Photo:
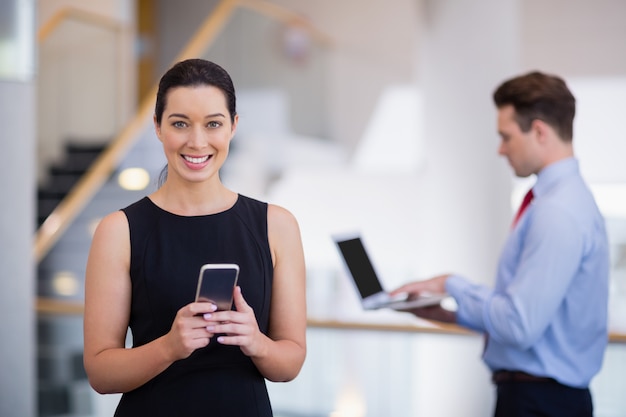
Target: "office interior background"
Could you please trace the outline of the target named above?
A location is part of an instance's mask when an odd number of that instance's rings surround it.
[[[237,90],[240,123],[222,179],[240,193],[286,206],[300,221],[307,264],[308,356],[299,378],[287,384],[268,384],[277,417],[360,416],[483,416],[491,414],[494,396],[488,372],[480,360],[481,335],[443,328],[399,312],[363,312],[330,237],[334,233],[360,231],[386,288],[414,279],[453,270],[485,284],[492,284],[495,264],[516,203],[534,179],[514,179],[506,161],[497,155],[498,142],[491,93],[502,80],[534,68],[562,75],[579,101],[574,142],[584,176],[591,185],[609,226],[612,252],[610,323],[612,337],[601,373],[592,382],[597,417],[626,416],[626,400],[621,391],[626,379],[626,170],[626,134],[620,123],[626,110],[626,0],[340,0],[178,0],[96,0],[4,0],[0,5],[0,114],[2,142],[0,228],[0,416],[110,416],[120,396],[95,394],[87,383],[82,366],[82,286],[90,234],[99,218],[155,190],[156,178],[165,161],[151,125],[153,85],[173,62],[189,53],[215,61],[231,72]],[[94,152],[101,152],[98,168],[71,179],[70,152],[86,154],[92,164]],[[58,177],[74,186],[63,201],[49,187]]]

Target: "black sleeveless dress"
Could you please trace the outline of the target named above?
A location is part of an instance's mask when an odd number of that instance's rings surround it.
[[[179,216],[160,209],[147,197],[123,209],[130,224],[132,296],[130,322],[134,346],[141,346],[167,333],[179,309],[194,300],[200,266],[206,263],[235,263],[240,266],[239,283],[246,302],[254,309],[260,330],[266,334],[268,327],[273,271],[267,233],[267,204],[239,195],[234,207],[220,213],[202,216]],[[221,345],[212,339],[207,347],[197,350],[188,358],[175,362],[163,372],[142,386],[123,395],[115,413],[119,417],[155,416],[171,417],[218,416],[222,417],[273,416],[264,378],[250,359],[242,353],[239,347]]]

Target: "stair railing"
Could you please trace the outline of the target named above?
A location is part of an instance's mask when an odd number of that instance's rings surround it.
[[[58,11],[40,27],[37,36],[39,42],[38,57],[40,70],[37,79],[37,104],[38,110],[37,133],[38,139],[37,154],[39,167],[49,167],[58,171],[64,168],[63,150],[69,140],[74,145],[100,147],[118,132],[125,117],[122,112],[129,114],[130,100],[125,98],[123,78],[128,71],[122,71],[120,66],[124,61],[122,43],[126,41],[123,36],[127,24],[107,16],[71,7],[67,7]],[[46,169],[38,172],[40,190],[47,191],[52,185],[50,203],[66,194],[69,181],[56,182],[56,175],[46,176]],[[47,214],[49,210],[39,208],[38,216]]]

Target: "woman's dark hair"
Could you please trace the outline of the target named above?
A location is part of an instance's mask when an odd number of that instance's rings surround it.
[[[188,59],[177,63],[173,66],[164,74],[160,80],[156,97],[155,112],[156,123],[160,126],[163,114],[167,104],[167,96],[170,90],[178,87],[211,86],[218,88],[223,92],[226,101],[226,105],[233,123],[236,115],[236,98],[234,86],[231,78],[227,71],[220,66],[210,61],[202,59]],[[167,164],[159,174],[158,185],[161,186],[167,177]]]
[[[575,99],[565,82],[559,77],[535,71],[506,81],[497,88],[493,95],[493,100],[498,108],[511,104],[514,108],[517,122],[523,132],[528,132],[534,119],[539,119],[553,127],[562,140],[566,142],[571,142],[573,137],[573,122],[575,114]]]
[[[180,87],[199,86],[206,85],[215,87],[221,90],[224,94],[232,123],[236,114],[236,99],[234,86],[231,78],[227,71],[213,62],[202,59],[189,59],[177,63],[166,72],[162,77],[159,83],[158,91],[156,96],[155,115],[157,123],[160,125],[163,113],[167,103],[167,95],[170,89]]]

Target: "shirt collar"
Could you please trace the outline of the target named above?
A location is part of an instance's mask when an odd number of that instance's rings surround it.
[[[536,197],[546,194],[550,188],[560,181],[561,179],[569,177],[579,172],[579,165],[578,160],[574,157],[570,157],[558,161],[547,166],[540,171],[537,175],[537,179],[535,184],[533,187],[533,195]]]

